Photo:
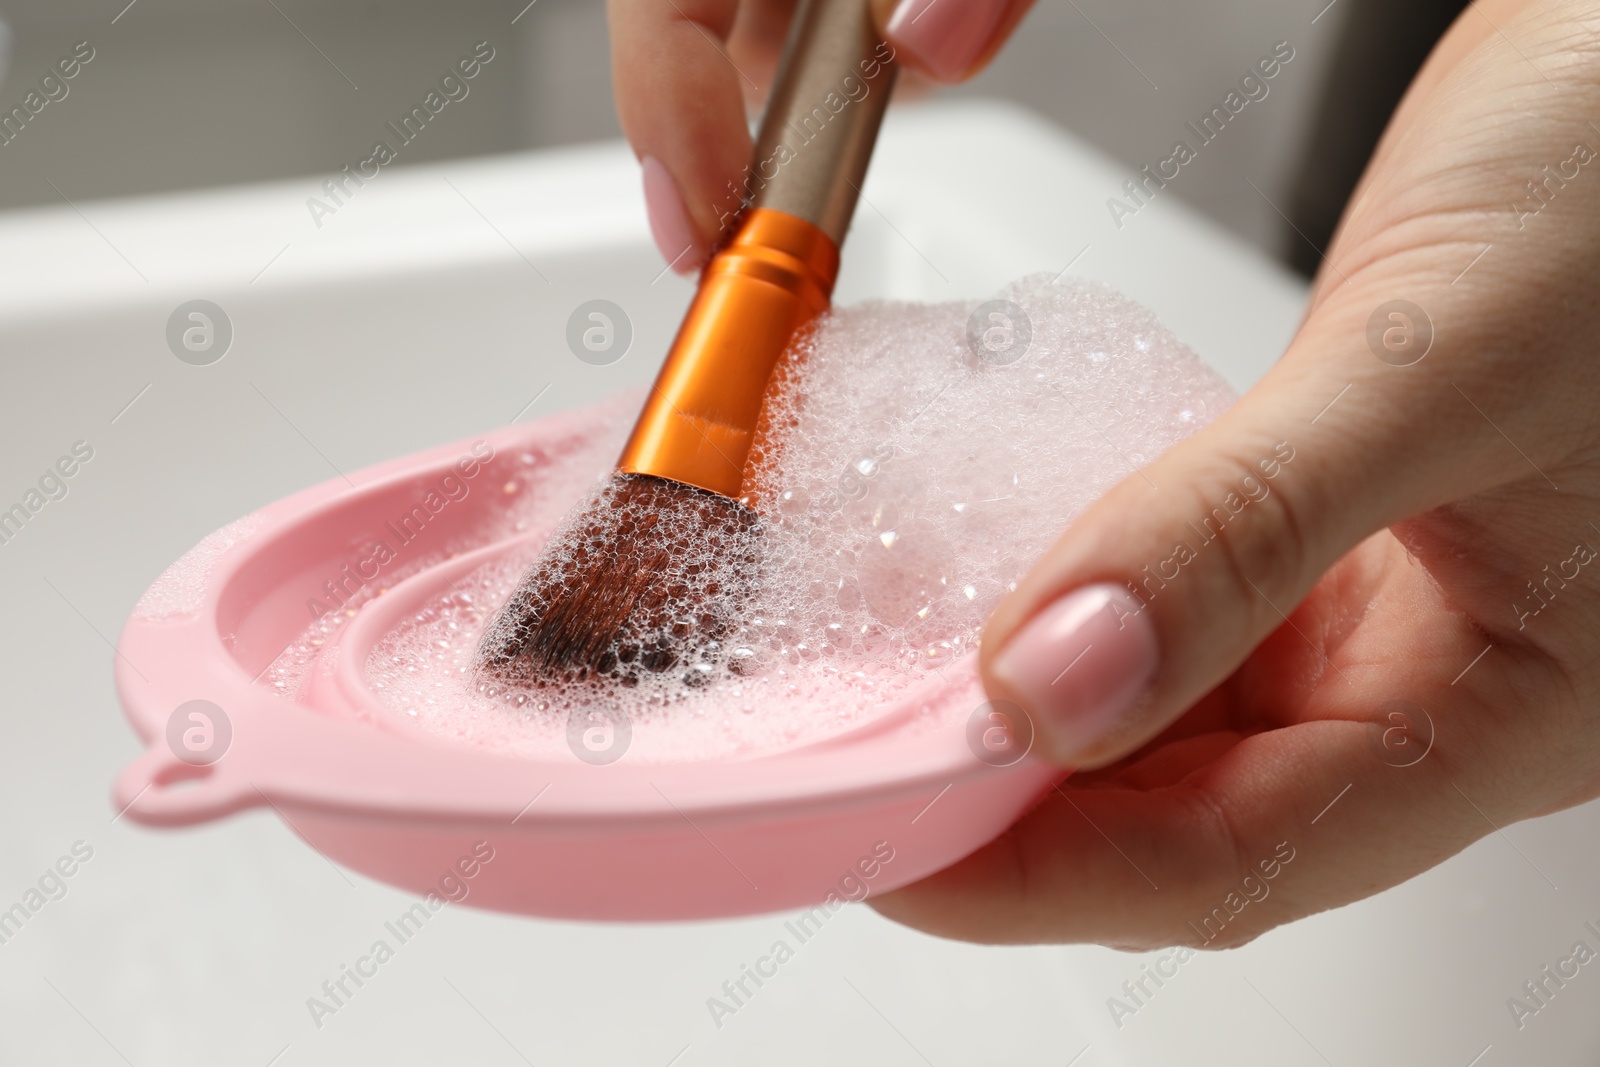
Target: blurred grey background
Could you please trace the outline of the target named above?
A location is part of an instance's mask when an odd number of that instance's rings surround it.
[[[601,140],[620,136],[612,103],[604,8],[598,0],[136,0],[27,0],[3,8],[14,37],[9,75],[0,87],[0,107],[8,112],[76,41],[89,40],[97,56],[71,84],[71,94],[0,150],[0,209],[328,172],[365,154],[387,121],[398,118],[474,41],[489,39],[498,53],[465,100],[408,146],[400,164]],[[1199,121],[1277,41],[1289,41],[1296,58],[1174,185],[1171,192],[1286,263],[1315,265],[1315,252],[1285,221],[1304,210],[1303,175],[1316,134],[1350,113],[1335,99],[1331,114],[1317,110],[1349,23],[1376,6],[1359,0],[1207,0],[1041,0],[991,68],[970,83],[945,93],[1003,97],[1030,107],[1135,169],[1166,156],[1188,120]],[[1381,97],[1409,77],[1411,57],[1364,56],[1363,93]],[[1382,26],[1367,26],[1364,38],[1378,48],[1397,37]],[[1358,172],[1364,150],[1337,149],[1345,171]]]
[[[0,806],[12,819],[0,864],[6,906],[81,832],[103,858],[9,948],[0,975],[0,1063],[522,1063],[519,1048],[558,1049],[538,1062],[914,1062],[895,1025],[947,1062],[1321,1065],[1338,1064],[1597,1064],[1592,987],[1519,1033],[1501,999],[1568,942],[1599,885],[1594,806],[1513,827],[1397,890],[1185,966],[1196,974],[1115,1044],[1102,999],[1141,967],[1140,959],[1096,948],[963,946],[915,935],[861,910],[716,1046],[698,1000],[768,939],[777,916],[664,928],[582,926],[461,911],[334,1028],[316,1031],[298,999],[349,959],[353,940],[405,907],[398,891],[336,872],[266,810],[179,835],[142,832],[107,808],[104,783],[138,747],[110,697],[110,634],[146,582],[208,529],[329,473],[606,393],[662,350],[690,293],[637,238],[576,248],[534,239],[551,214],[496,237],[489,221],[516,218],[488,166],[451,168],[484,216],[482,228],[448,186],[370,194],[370,217],[429,221],[389,273],[375,270],[372,232],[334,228],[339,241],[282,254],[272,206],[253,204],[262,243],[215,250],[183,226],[232,239],[226,197],[178,198],[117,213],[87,201],[329,173],[361,156],[477,40],[493,41],[497,58],[395,166],[615,139],[603,7],[595,0],[0,0],[15,40],[0,109],[6,115],[78,40],[97,53],[58,100],[0,149],[0,199],[11,271],[4,328],[9,406],[0,445],[0,483],[11,501],[80,432],[101,450],[90,477],[0,572],[12,669]],[[1042,0],[989,72],[949,94],[1015,100],[1113,157],[1124,175],[1159,158],[1279,40],[1296,58],[1168,191],[1284,263],[1315,266],[1316,253],[1283,217],[1329,220],[1384,115],[1451,5],[1377,0]],[[1086,270],[1142,294],[1206,354],[1273,356],[1299,310],[1296,285],[1174,211],[1098,248]],[[965,266],[1060,264],[1076,247],[1056,247],[1107,178],[1099,166],[1019,163],[1016,133],[967,121],[949,133],[957,158],[995,168],[992,184],[949,170],[928,186],[991,191],[957,227],[934,187],[911,238]],[[618,297],[635,317],[637,359],[578,378],[558,338],[572,306],[598,294]],[[213,369],[178,363],[162,335],[172,305],[202,292],[223,301],[239,326],[236,350]],[[557,192],[581,181],[609,205],[638,190],[600,152],[540,188],[582,228],[594,222]],[[921,252],[869,213],[849,265],[922,277]],[[364,248],[363,269],[333,277],[321,268],[353,245]],[[183,269],[134,275],[163,239]],[[880,1017],[842,984],[847,974],[884,1007]],[[1019,201],[1038,232],[1017,233]]]

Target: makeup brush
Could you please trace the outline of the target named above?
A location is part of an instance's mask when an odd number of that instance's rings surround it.
[[[688,684],[707,678],[723,656],[749,652],[722,648],[743,594],[753,582],[761,520],[744,483],[744,468],[773,369],[797,332],[827,309],[839,265],[839,246],[848,227],[894,79],[893,50],[875,33],[867,0],[802,0],[791,29],[745,182],[735,232],[705,266],[693,301],[613,473],[590,504],[569,516],[517,587],[481,642],[478,666],[486,675],[519,685],[609,676],[636,683],[645,673],[681,669]]]

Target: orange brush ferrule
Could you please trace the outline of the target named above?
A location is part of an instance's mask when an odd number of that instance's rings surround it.
[[[619,461],[618,470],[670,479],[735,499],[739,498],[744,467],[771,374],[796,332],[827,309],[839,266],[839,247],[819,226],[798,217],[775,209],[757,208],[749,211],[732,241],[714,255],[702,272],[698,289]]]

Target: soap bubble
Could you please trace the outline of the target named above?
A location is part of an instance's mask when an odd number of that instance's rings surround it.
[[[647,762],[747,755],[820,738],[862,722],[929,684],[977,688],[971,659],[987,616],[1085,508],[1129,472],[1128,457],[1151,460],[1228,408],[1231,391],[1148,311],[1102,285],[1037,276],[1016,282],[991,300],[931,305],[878,302],[832,311],[786,353],[756,430],[744,490],[760,521],[745,530],[682,530],[683,554],[663,564],[652,590],[663,646],[644,650],[659,669],[622,669],[600,680],[487,690],[472,670],[478,641],[541,545],[560,555],[588,551],[577,516],[608,501],[611,465],[634,413],[618,406],[599,427],[561,447],[543,446],[541,462],[528,468],[524,491],[495,498],[507,511],[485,538],[526,530],[527,551],[495,560],[457,583],[476,597],[471,605],[442,598],[435,614],[402,626],[374,647],[366,671],[382,702],[424,730],[498,751],[566,759],[574,714],[589,730],[597,707],[617,737],[626,722],[629,759]],[[974,315],[993,330],[980,353],[968,343]],[[692,514],[660,512],[628,518],[695,524]],[[971,706],[965,697],[949,710],[957,724]]]

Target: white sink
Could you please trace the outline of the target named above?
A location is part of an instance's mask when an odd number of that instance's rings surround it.
[[[9,697],[0,763],[0,910],[9,907],[79,840],[94,854],[0,946],[0,1062],[187,1064],[503,1063],[758,1064],[1346,1065],[1593,1064],[1600,1052],[1594,1019],[1600,979],[1580,975],[1519,1032],[1504,1002],[1600,921],[1596,807],[1513,826],[1425,876],[1371,900],[1273,932],[1242,950],[1190,960],[1119,1029],[1106,1005],[1145,960],[1093,947],[982,948],[931,940],[855,907],[838,914],[734,1015],[714,1022],[706,1002],[787,934],[783,916],[677,926],[599,926],[515,919],[454,906],[439,913],[318,1027],[307,1006],[411,904],[404,894],[335,869],[261,811],[193,832],[153,833],[110,819],[108,783],[138,748],[112,697],[109,640],[149,580],[208,531],[291,490],[373,461],[575,405],[651,376],[691,290],[662,267],[647,238],[635,164],[622,145],[383,172],[315,226],[306,205],[320,179],[0,217],[0,350],[7,354],[0,507],[8,507],[80,439],[94,457],[0,552]],[[1303,287],[1166,194],[1117,230],[1104,205],[1129,175],[1065,135],[1013,110],[973,103],[893,112],[848,246],[839,299],[976,297],[1033,270],[1102,278],[1147,304],[1240,388],[1279,354],[1300,316]],[[594,297],[620,304],[635,328],[631,350],[610,367],[579,362],[564,343],[568,314]],[[222,307],[234,337],[219,363],[191,366],[168,350],[167,321],[179,304],[199,298]]]

